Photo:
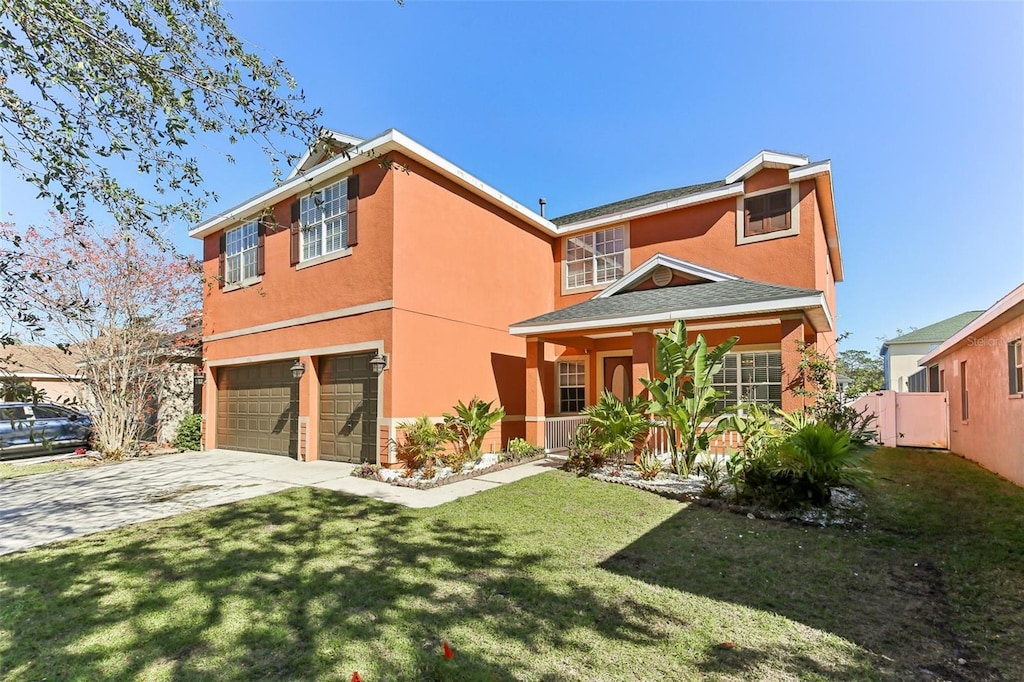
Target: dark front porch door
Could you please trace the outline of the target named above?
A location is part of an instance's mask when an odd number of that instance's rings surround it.
[[[604,389],[612,393],[623,402],[632,395],[632,357],[604,357]]]

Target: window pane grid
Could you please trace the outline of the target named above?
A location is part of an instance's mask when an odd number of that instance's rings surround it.
[[[567,239],[565,256],[566,288],[574,288],[607,283],[617,280],[625,273],[625,244],[624,227],[617,227]]]
[[[348,235],[347,224],[347,210],[348,192],[346,179],[322,189],[300,199],[300,212],[302,247],[302,261],[342,250],[346,248]]]
[[[258,224],[255,220],[225,233],[225,283],[231,284],[240,282],[257,276],[258,232]]]
[[[715,389],[727,395],[717,401],[716,409],[720,411],[744,402],[768,404],[781,408],[782,384],[781,351],[761,351],[726,355],[723,359],[723,368],[712,379]]]
[[[558,362],[559,409],[559,413],[568,413],[581,412],[585,406],[585,365],[582,361]]]

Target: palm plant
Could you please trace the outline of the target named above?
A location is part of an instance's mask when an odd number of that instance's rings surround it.
[[[863,483],[870,479],[870,473],[861,466],[865,456],[865,449],[852,441],[847,430],[837,431],[824,422],[807,423],[788,437],[779,452],[778,473],[800,480],[805,483],[812,503],[823,504],[829,500],[831,488],[838,485]]]
[[[721,420],[715,420],[717,401],[724,395],[713,387],[713,377],[722,369],[724,357],[739,340],[735,335],[711,349],[702,333],[698,335],[694,343],[688,343],[684,321],[677,321],[669,333],[657,335],[655,360],[657,370],[664,377],[660,379],[640,379],[652,397],[651,409],[654,414],[667,420],[669,442],[672,452],[672,466],[678,475],[687,475],[692,472],[698,454],[709,447],[711,439],[723,430]],[[681,441],[677,443],[676,430]]]
[[[637,398],[630,398],[624,403],[609,391],[604,391],[597,403],[584,409],[582,413],[588,417],[588,422],[603,456],[621,459],[627,453],[632,453],[641,439],[645,439],[651,425],[646,416],[647,401]]]
[[[447,413],[443,415],[445,428],[451,441],[462,458],[474,460],[480,458],[483,441],[493,428],[494,424],[505,417],[505,409],[500,406],[492,412],[491,407],[494,401],[485,402],[475,396],[467,405],[460,400],[454,408],[455,414]]]

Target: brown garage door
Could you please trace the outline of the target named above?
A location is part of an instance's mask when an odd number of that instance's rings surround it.
[[[369,362],[373,354],[324,357],[320,361],[320,459],[353,462],[376,462],[377,430],[377,393],[378,379],[371,368]]]
[[[218,377],[217,444],[223,448],[297,457],[298,381],[293,378],[290,371],[291,361],[220,368]]]

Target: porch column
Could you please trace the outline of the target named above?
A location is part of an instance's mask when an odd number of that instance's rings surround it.
[[[654,371],[653,341],[653,333],[648,329],[633,329],[632,334],[632,395],[647,398],[648,393],[640,379],[651,379]]]
[[[781,338],[782,388],[782,409],[788,412],[801,410],[806,403],[806,398],[794,393],[793,389],[802,387],[798,371],[798,366],[801,360],[800,348],[799,344],[805,341],[806,328],[803,317],[796,319],[782,319],[781,324]]]
[[[545,350],[545,343],[541,340],[534,338],[528,338],[526,342],[526,416],[526,440],[533,446],[545,448],[545,424],[546,406],[543,387],[543,373]]]

